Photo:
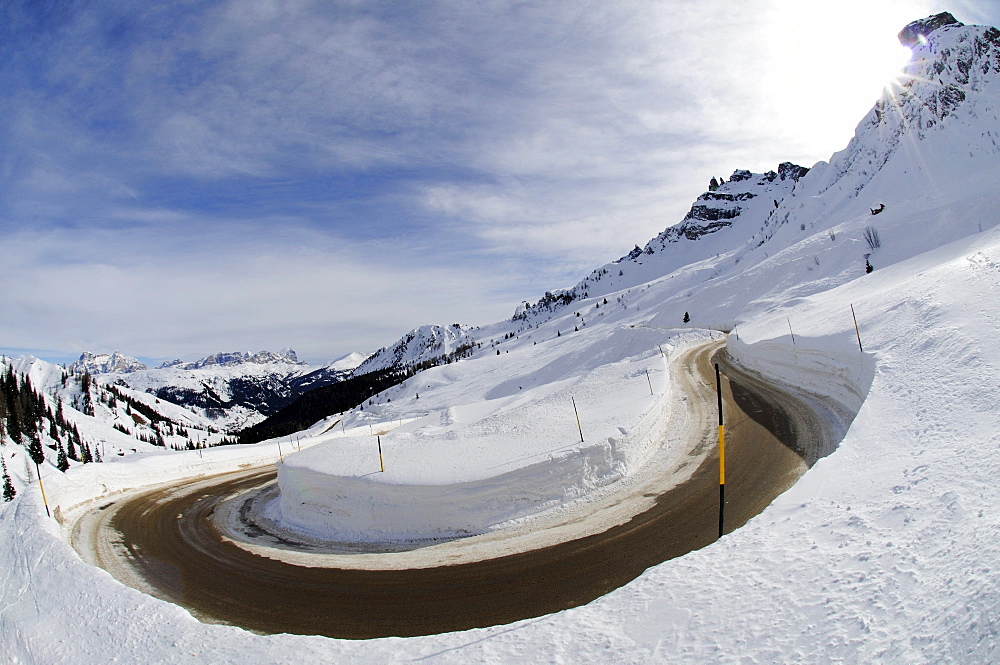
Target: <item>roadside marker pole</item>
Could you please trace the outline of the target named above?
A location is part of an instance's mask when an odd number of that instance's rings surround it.
[[[793,343],[793,348],[795,345],[795,340],[794,335],[790,321],[790,319],[786,319],[788,322],[788,326],[790,331],[792,343]]]
[[[715,364],[716,375],[718,408],[719,422],[718,426],[719,448],[719,480],[720,486],[719,523],[719,537],[723,537],[725,497],[724,499],[725,477],[724,434],[723,411],[721,385],[721,376],[718,363]]]
[[[381,472],[384,472],[384,467],[383,456],[381,447],[380,436],[377,436],[380,464],[380,468]]]
[[[571,398],[576,416],[577,421],[578,425],[578,429],[580,434],[580,442],[583,443],[584,439],[582,432],[582,428],[578,411],[575,402],[575,398],[571,396]]]
[[[645,371],[649,385],[651,395],[655,395],[651,384],[651,381],[648,370],[647,368]]]
[[[283,457],[281,452],[280,441],[280,440],[277,442],[279,454],[279,461],[283,461]]]
[[[853,308],[853,303],[850,306],[852,313],[852,318],[853,316],[857,336],[859,344],[859,348],[863,353],[863,349],[861,341],[859,329],[854,309]]]
[[[43,501],[46,511],[48,517],[51,517],[51,515],[44,490],[44,487],[40,470],[39,466],[36,462],[36,471]]]

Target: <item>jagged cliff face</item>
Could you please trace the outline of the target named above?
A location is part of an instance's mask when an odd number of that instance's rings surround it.
[[[741,218],[750,224],[770,216],[809,169],[787,162],[780,164],[777,172],[771,171],[761,174],[754,174],[746,170],[736,170],[728,181],[723,182],[717,189],[703,193],[680,223],[667,229],[647,244],[642,253],[649,255],[664,250],[672,243],[678,243],[683,240],[696,241],[710,234],[734,225]],[[631,254],[621,260],[633,260],[638,257]]]
[[[231,367],[247,363],[264,364],[272,364],[279,363],[283,364],[306,365],[299,361],[294,350],[287,348],[279,352],[262,351],[252,354],[248,352],[223,352],[211,355],[194,362],[185,362],[179,359],[162,364],[160,368],[198,369],[216,366],[223,367]]]

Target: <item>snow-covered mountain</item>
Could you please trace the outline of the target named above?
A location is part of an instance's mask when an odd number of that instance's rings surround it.
[[[286,348],[277,353],[265,350],[252,354],[248,352],[222,352],[214,354],[193,362],[185,362],[179,359],[163,363],[159,368],[174,368],[187,370],[200,369],[208,367],[230,367],[247,364],[282,364],[307,365],[298,361],[296,353],[291,348]]]
[[[445,361],[451,356],[459,356],[471,350],[477,344],[472,335],[472,329],[456,323],[449,326],[433,325],[426,325],[412,330],[390,346],[381,348],[366,359],[357,367],[356,374],[362,374],[378,370],[410,368],[425,364],[435,364]]]
[[[548,292],[536,303],[525,302],[515,311],[514,320],[533,325],[552,316],[553,312],[574,301],[623,291],[689,265],[714,257],[744,244],[767,227],[772,219],[781,212],[781,204],[794,190],[799,181],[810,170],[785,161],[774,171],[758,174],[738,168],[727,180],[718,181],[714,178],[709,190],[699,196],[685,217],[678,223],[665,229],[641,248],[637,245],[628,254],[595,270],[572,288]]]
[[[294,351],[287,348],[277,353],[268,351],[216,353],[194,362],[177,360],[165,363],[156,369],[111,363],[83,362],[89,357],[102,358],[87,353],[72,368],[87,367],[99,383],[123,386],[184,407],[204,418],[211,419],[217,427],[227,431],[233,431],[256,423],[294,401],[298,396],[311,389],[337,382],[350,375],[359,361],[360,354],[351,354],[331,364],[319,367],[299,361]]]
[[[144,392],[136,391],[122,385],[103,384],[88,374],[85,354],[79,371],[71,372],[57,365],[32,357],[26,357],[0,364],[0,374],[12,370],[23,390],[29,388],[41,396],[45,404],[44,426],[36,433],[47,455],[55,461],[58,446],[73,440],[78,452],[69,446],[68,461],[71,467],[81,462],[82,446],[88,446],[97,461],[166,449],[178,450],[231,442],[212,419]],[[94,370],[101,366],[100,360],[89,365]]]
[[[148,369],[145,364],[134,358],[125,355],[116,350],[111,354],[95,354],[85,351],[77,361],[67,367],[71,372],[78,373],[86,372],[92,374],[119,373],[126,373]]]
[[[470,357],[420,373],[344,415],[337,432],[321,422],[305,433],[313,445],[282,463],[282,499],[319,488],[309,509],[340,498],[349,509],[336,517],[372,514],[385,497],[417,503],[409,488],[500,478],[523,498],[559,508],[640,468],[669,390],[658,343],[680,343],[679,328],[737,329],[729,338],[730,351],[750,367],[832,399],[850,392],[860,409],[837,450],[814,465],[798,483],[744,527],[681,559],[665,563],[589,605],[498,630],[357,643],[287,635],[261,636],[201,623],[160,601],[132,593],[81,562],[43,520],[37,492],[0,514],[0,567],[7,572],[4,610],[21,621],[0,622],[0,638],[23,661],[85,653],[88,664],[116,659],[177,660],[179,642],[194,653],[191,660],[233,659],[280,660],[296,649],[317,659],[392,662],[404,654],[452,662],[564,659],[592,663],[626,651],[634,662],[710,662],[730,653],[754,662],[997,662],[997,542],[982,536],[1000,529],[997,455],[1000,387],[988,380],[1000,367],[1000,236],[996,186],[1000,179],[1000,30],[962,24],[942,14],[907,25],[899,39],[913,48],[913,60],[860,124],[848,147],[807,171],[789,165],[771,175],[741,172],[700,197],[687,217],[639,250],[599,268],[572,289],[554,291],[510,320],[477,329],[431,326],[416,329],[369,359],[371,369],[408,366],[465,346]],[[116,488],[155,482],[175,468],[166,452],[159,467],[122,464]],[[59,496],[102,492],[92,478],[43,467]],[[282,505],[291,519],[318,529],[329,525],[291,500]],[[379,426],[389,463],[382,473],[368,435]],[[578,403],[588,444],[579,443],[570,396]],[[329,489],[352,481],[369,502]],[[428,513],[404,526],[416,532],[441,515]],[[461,507],[465,516],[486,515],[465,494]],[[136,634],[131,616],[146,617],[147,629]],[[111,619],[98,607],[129,608]],[[73,640],[51,626],[72,625]],[[20,490],[28,476],[17,469]]]

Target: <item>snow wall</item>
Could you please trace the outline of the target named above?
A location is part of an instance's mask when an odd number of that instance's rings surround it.
[[[379,472],[362,475],[338,475],[318,470],[312,458],[293,454],[278,466],[278,480],[281,491],[276,503],[275,517],[285,527],[330,541],[379,542],[453,538],[488,532],[505,523],[534,515],[578,499],[599,488],[621,480],[645,463],[668,438],[669,428],[678,426],[670,421],[673,384],[669,380],[647,410],[626,430],[615,436],[605,436],[593,445],[580,444],[569,451],[551,453],[542,461],[501,474],[465,482],[418,483],[396,482]],[[705,333],[681,335],[665,345],[668,358],[710,338]]]

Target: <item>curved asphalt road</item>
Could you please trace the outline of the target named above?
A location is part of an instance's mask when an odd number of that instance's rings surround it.
[[[531,551],[478,562],[424,569],[367,571],[303,567],[259,556],[220,538],[210,517],[217,503],[244,488],[260,486],[275,470],[219,476],[217,484],[206,490],[203,480],[189,483],[195,491],[156,490],[131,497],[108,510],[104,518],[120,535],[131,564],[154,595],[186,607],[202,620],[234,624],[256,632],[311,634],[354,639],[432,634],[507,623],[585,604],[631,581],[649,567],[712,543],[718,532],[718,458],[713,449],[688,481],[656,498],[655,506],[621,525],[598,534]],[[737,370],[712,343],[694,354],[696,371],[688,404],[710,404],[714,421],[715,387],[713,362],[723,363],[726,430],[726,532],[738,528],[794,483],[809,463],[834,446],[823,420],[804,401]],[[715,426],[703,435],[703,444],[715,446]]]

